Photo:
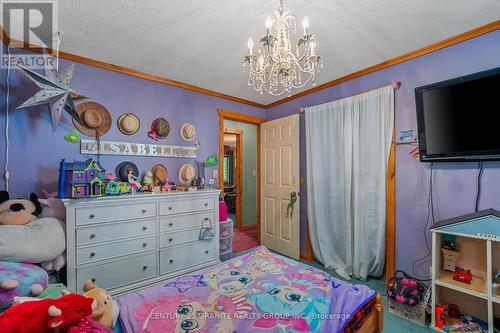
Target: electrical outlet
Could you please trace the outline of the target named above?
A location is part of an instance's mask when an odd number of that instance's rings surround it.
[[[218,171],[219,170],[215,169],[213,171],[213,178],[216,178],[214,179],[218,178]]]

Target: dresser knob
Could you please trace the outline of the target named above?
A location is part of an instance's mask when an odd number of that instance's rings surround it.
[[[95,218],[95,215],[94,214],[90,214],[89,217],[91,219]]]
[[[205,203],[204,206],[207,207],[208,207],[208,203]]]
[[[142,209],[142,213],[146,213],[148,211],[146,209]]]
[[[170,259],[169,262],[171,264],[175,261],[172,259]]]
[[[91,278],[91,280],[94,284],[96,281],[96,279],[95,278]]]
[[[147,226],[143,226],[142,229],[144,231],[148,230],[147,229]]]
[[[95,255],[94,251],[93,253],[92,251],[90,254],[90,257],[94,257]]]
[[[93,232],[89,237],[90,239],[94,239],[96,236]]]
[[[168,224],[171,228],[173,225],[173,223],[171,222]]]
[[[144,271],[147,270],[148,266],[146,265],[142,267],[143,272]]]
[[[205,254],[208,254],[210,252],[207,250],[205,250]]]
[[[173,240],[173,238],[169,238],[169,242],[172,242]]]
[[[145,242],[141,245],[144,247],[146,247],[148,245],[147,242]]]
[[[171,210],[174,208],[171,206],[169,206],[168,209]]]

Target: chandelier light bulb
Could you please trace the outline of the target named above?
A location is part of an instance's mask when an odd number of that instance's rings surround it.
[[[314,56],[315,55],[316,43],[314,40],[310,42],[309,47],[310,45],[310,50],[311,56]]]
[[[302,24],[304,31],[304,35],[308,35],[309,24],[309,20],[306,15],[305,17],[304,15],[303,21],[302,19]]]
[[[267,16],[265,23],[267,35],[270,35],[272,26],[272,20],[270,16]]]
[[[262,68],[262,67],[264,64],[264,56],[261,54],[258,59],[258,63],[261,68]]]
[[[247,44],[248,50],[249,55],[252,55],[253,51],[254,43],[252,38],[250,37],[248,40]]]

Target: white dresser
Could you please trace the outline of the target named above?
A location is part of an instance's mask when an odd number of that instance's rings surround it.
[[[83,199],[71,199],[65,200],[67,220],[67,285],[70,290],[80,292],[85,281],[90,279],[96,282],[100,287],[108,289],[112,294],[118,294],[208,266],[219,262],[219,213],[218,208],[219,190],[202,190],[194,192],[174,192],[158,194],[141,194]],[[208,240],[199,240],[200,228],[212,225],[214,237]]]

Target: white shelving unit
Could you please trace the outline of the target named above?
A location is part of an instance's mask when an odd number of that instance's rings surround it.
[[[493,210],[488,210],[440,222],[432,227],[432,309],[431,326],[436,330],[441,331],[436,325],[436,304],[456,304],[458,308],[487,322],[488,322],[488,333],[494,333],[494,317],[499,317],[500,309],[500,296],[493,288],[493,276],[500,267],[500,212]],[[473,277],[470,284],[453,280],[453,273],[443,269],[443,256],[441,250],[444,234],[457,236],[457,250],[461,253],[457,260],[457,265],[470,268]]]

